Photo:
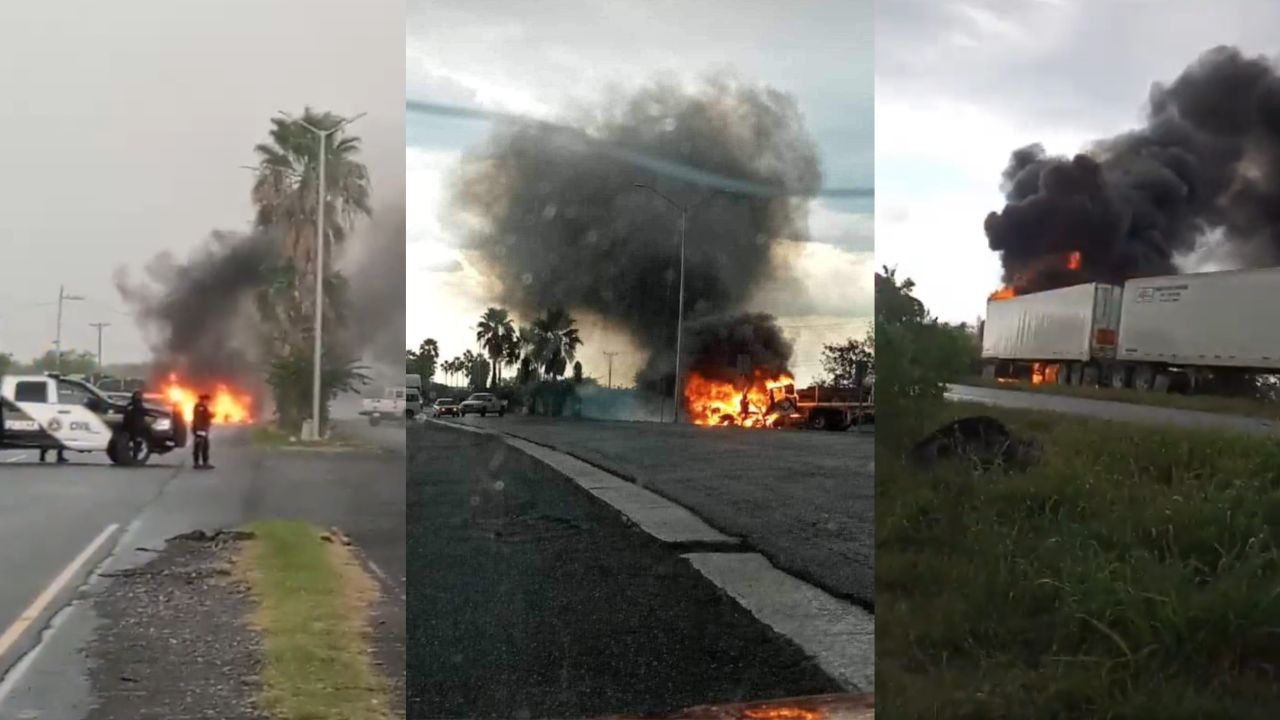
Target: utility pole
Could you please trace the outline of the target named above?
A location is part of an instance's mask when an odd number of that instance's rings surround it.
[[[84,300],[83,296],[67,295],[65,292],[65,287],[60,284],[57,311],[57,320],[55,344],[55,371],[61,372],[62,347],[61,338],[61,330],[63,311],[63,305],[64,301],[75,301]]]
[[[603,354],[608,357],[608,383],[607,385],[608,389],[612,389],[612,371],[613,357],[619,353],[615,351],[616,352],[604,352]]]
[[[665,201],[680,213],[679,234],[679,286],[678,309],[676,326],[675,367],[675,374],[673,396],[673,423],[678,423],[681,404],[681,382],[680,367],[685,286],[685,244],[687,216],[694,209],[720,194],[729,194],[727,190],[718,189],[711,192],[693,204],[681,205],[651,186],[641,183],[633,183],[633,187],[647,190]]]
[[[362,113],[342,121],[329,129],[316,128],[302,119],[296,119],[281,110],[281,115],[309,130],[317,136],[319,147],[317,194],[317,216],[314,338],[312,420],[309,439],[318,440],[322,437],[320,425],[323,299],[325,240],[325,219],[327,207],[326,166],[326,156],[329,136],[362,117],[367,113]]]
[[[101,375],[103,370],[102,353],[102,337],[103,329],[110,326],[111,323],[99,322],[97,323],[90,323],[90,327],[97,329],[97,358],[98,370]]]

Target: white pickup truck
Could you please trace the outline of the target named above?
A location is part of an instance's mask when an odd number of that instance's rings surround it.
[[[484,416],[491,414],[504,415],[506,402],[489,393],[477,393],[472,395],[460,404],[459,413],[462,417],[468,414],[478,414]]]
[[[85,381],[51,374],[44,375],[13,375],[0,377],[0,448],[60,449],[81,452],[104,452],[113,463],[127,466],[144,464],[153,455],[161,455],[186,445],[187,428],[179,408],[147,405],[147,420],[149,431],[145,442],[132,443],[123,426],[125,404],[112,399]]]
[[[412,420],[422,413],[420,391],[414,388],[398,387],[386,389],[382,398],[373,398],[365,399],[360,414],[368,418],[370,425],[376,426],[383,420],[395,420],[399,419]]]

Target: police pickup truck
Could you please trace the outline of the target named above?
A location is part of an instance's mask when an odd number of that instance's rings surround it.
[[[186,445],[187,430],[181,409],[146,405],[150,430],[147,442],[133,445],[123,427],[125,404],[109,397],[85,381],[48,374],[44,375],[11,375],[0,377],[0,448],[62,449],[80,452],[105,452],[112,463],[128,466],[145,464],[152,454],[164,454]]]

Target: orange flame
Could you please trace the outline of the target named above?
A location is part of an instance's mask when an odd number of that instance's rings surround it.
[[[696,425],[737,425],[745,427],[772,427],[782,414],[774,407],[776,400],[781,399],[787,386],[791,386],[794,393],[794,378],[785,372],[777,376],[766,376],[757,371],[745,391],[733,383],[708,378],[696,372],[691,372],[685,383],[684,394],[689,414]],[[744,394],[746,402],[745,413],[743,405]]]
[[[1015,297],[1020,293],[1012,286],[1006,285],[990,295],[988,300],[992,301],[1003,300]],[[1068,270],[1076,271],[1080,269],[1082,260],[1080,251],[1072,251],[1066,257],[1065,264]],[[1022,284],[1023,278],[1021,275],[1014,278],[1014,282],[1018,284]],[[1041,263],[1042,267],[1053,263]]]
[[[215,422],[230,424],[240,424],[252,422],[251,408],[253,403],[250,395],[233,392],[226,384],[219,383],[208,393],[210,397],[209,406]],[[175,374],[171,374],[167,382],[162,388],[162,393],[167,400],[180,408],[187,423],[191,422],[195,405],[201,392],[180,382]]]

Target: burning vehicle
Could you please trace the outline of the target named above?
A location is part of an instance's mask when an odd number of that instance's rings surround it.
[[[1192,389],[1211,378],[1233,373],[1280,373],[1280,327],[1269,319],[1271,303],[1280,295],[1280,267],[1140,278],[1119,285],[1088,283],[1007,298],[992,296],[981,332],[985,376],[989,379],[1025,379],[1035,384],[1050,383],[1166,391],[1178,383]]]
[[[1225,388],[1248,388],[1256,375],[1280,372],[1280,334],[1268,312],[1280,290],[1280,118],[1280,73],[1272,62],[1224,45],[1205,52],[1171,82],[1152,85],[1145,126],[1093,143],[1087,151],[1070,158],[1049,156],[1039,144],[1015,150],[1002,176],[1006,207],[987,216],[984,227],[990,249],[1000,254],[1004,287],[991,296],[981,332],[987,378],[1164,390],[1178,381],[1193,389],[1205,382]]]
[[[818,430],[843,431],[853,426],[874,420],[874,378],[868,373],[861,372],[855,388],[822,387],[817,385],[797,390],[792,376],[785,373],[775,377],[742,378],[737,384],[717,381],[692,372],[683,389],[687,408],[693,424],[706,426],[729,426],[767,428],[806,428]]]

